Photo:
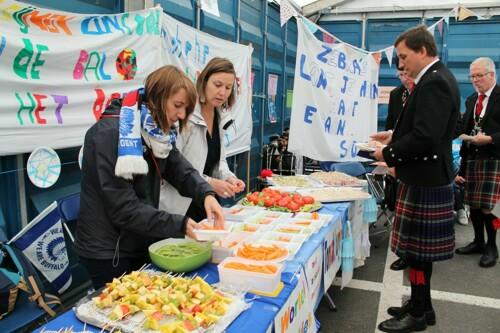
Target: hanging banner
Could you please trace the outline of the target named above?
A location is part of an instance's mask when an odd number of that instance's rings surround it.
[[[289,151],[320,161],[351,161],[360,159],[357,155],[356,142],[367,142],[370,134],[377,132],[378,75],[380,70],[375,58],[370,54],[344,43],[331,44],[320,41],[311,33],[304,23],[305,18],[299,18],[297,23],[298,29],[298,38],[294,85],[294,90],[290,128]]]
[[[225,133],[226,157],[250,150],[252,130],[251,100],[252,96],[251,85],[251,61],[252,47],[230,42],[207,34],[180,22],[165,14],[163,14],[162,31],[163,63],[173,64],[183,69],[188,76],[194,81],[212,57],[224,57],[233,62],[237,76],[237,96],[235,105],[228,111],[234,120],[234,126],[230,126]]]
[[[83,15],[34,7],[24,3],[7,0],[0,2],[0,75],[2,81],[0,117],[0,156],[30,152],[38,146],[47,146],[55,149],[80,146],[87,130],[100,116],[111,99],[142,85],[146,76],[161,65],[161,7],[113,15]]]
[[[309,298],[308,287],[303,268],[297,278],[299,280],[295,288],[286,302],[277,314],[274,321],[274,332],[278,333],[293,332],[301,332],[314,333],[317,331],[313,307],[314,305]]]
[[[342,232],[342,223],[338,218],[334,223],[330,223],[329,230],[323,242],[323,260],[324,290],[327,291],[333,282],[338,271],[341,265]]]

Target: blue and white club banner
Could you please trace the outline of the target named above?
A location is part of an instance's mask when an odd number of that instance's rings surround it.
[[[71,285],[72,279],[69,267],[69,262],[66,249],[61,217],[57,208],[57,203],[55,201],[34,219],[13,238],[10,242],[20,249],[24,254],[32,263],[47,279],[59,293],[63,292]]]
[[[236,102],[233,107],[225,112],[222,118],[230,117],[234,120],[233,124],[224,131],[224,141],[226,156],[231,156],[250,150],[252,131],[252,112],[251,107],[252,99],[251,72],[252,46],[239,44],[215,37],[185,24],[164,13],[162,17],[162,42],[163,50],[162,55],[164,64],[173,64],[180,68],[195,82],[198,76],[210,59],[214,57],[223,57],[228,59],[233,63],[236,73]]]
[[[288,149],[292,152],[320,161],[349,161],[358,160],[356,142],[365,142],[369,139],[369,135],[375,133],[377,129],[377,113],[379,62],[378,54],[371,54],[344,43],[326,43],[317,39],[304,23],[305,18],[299,18],[297,22],[298,30],[298,38],[292,109]]]

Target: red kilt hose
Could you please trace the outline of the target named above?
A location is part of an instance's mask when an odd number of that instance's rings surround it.
[[[465,176],[466,181],[465,186],[465,203],[469,205],[471,209],[483,209],[492,210],[495,205],[500,199],[500,160],[484,159],[480,160],[470,160],[466,161]]]
[[[453,185],[433,187],[410,186],[400,182],[397,195],[391,242],[391,250],[403,259],[425,262],[431,262],[449,259],[453,257],[455,241],[454,233],[453,200]]]

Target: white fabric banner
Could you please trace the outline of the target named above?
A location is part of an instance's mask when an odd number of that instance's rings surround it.
[[[225,135],[226,157],[250,150],[252,127],[251,101],[252,95],[250,80],[251,80],[251,61],[252,47],[239,44],[215,37],[180,22],[164,13],[162,27],[164,63],[173,64],[183,69],[188,76],[194,81],[211,58],[216,57],[225,57],[233,63],[237,76],[237,95],[235,104],[229,112],[234,121],[233,125],[226,130]]]
[[[305,18],[301,18],[297,20],[298,32],[298,38],[289,144],[288,149],[293,152],[319,161],[348,161],[359,160],[355,143],[368,141],[369,135],[377,131],[378,75],[379,71],[378,58],[344,43],[331,44],[322,42],[315,37],[306,26],[304,22]]]
[[[321,287],[321,279],[323,271],[323,249],[320,245],[313,253],[311,257],[306,261],[304,269],[305,273],[305,277],[308,284],[308,297],[311,301],[312,305],[314,306],[319,296],[319,292]]]
[[[112,15],[83,15],[33,7],[28,4],[8,0],[0,2],[0,99],[2,103],[0,110],[0,156],[30,152],[38,146],[47,146],[55,149],[79,146],[83,143],[85,132],[99,117],[112,97],[119,97],[123,93],[141,86],[146,76],[161,65],[161,25],[162,9],[158,8]]]

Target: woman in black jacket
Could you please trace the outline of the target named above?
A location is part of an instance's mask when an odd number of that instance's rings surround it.
[[[80,213],[75,244],[76,251],[83,265],[87,268],[96,289],[125,272],[137,269],[149,261],[147,250],[150,244],[163,238],[189,236],[194,238],[193,229],[197,228],[197,224],[186,216],[172,214],[158,209],[160,183],[166,180],[177,188],[182,195],[193,198],[193,202],[200,207],[204,207],[208,216],[214,219],[216,226],[221,227],[224,223],[222,210],[214,196],[214,191],[175,147],[176,131],[173,125],[178,122],[182,131],[186,118],[192,113],[196,99],[196,92],[193,83],[175,66],[165,66],[151,73],[146,79],[144,88],[126,94],[123,99],[114,100],[101,116],[100,120],[87,131],[84,144],[82,170]]]

